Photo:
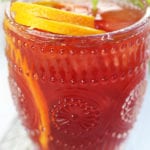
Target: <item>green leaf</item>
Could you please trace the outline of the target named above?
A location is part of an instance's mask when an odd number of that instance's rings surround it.
[[[150,6],[150,0],[147,0],[147,2]]]
[[[93,10],[96,10],[97,9],[97,5],[99,0],[92,0]]]
[[[144,4],[143,0],[128,0],[128,1],[141,8],[144,8]],[[150,4],[150,0],[144,0],[146,1],[149,6]]]
[[[130,2],[137,6],[141,8],[145,7],[144,6],[143,2],[140,0],[129,0],[129,2]]]

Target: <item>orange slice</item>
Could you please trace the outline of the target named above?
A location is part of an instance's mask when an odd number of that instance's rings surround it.
[[[48,144],[48,136],[50,136],[51,135],[50,126],[48,111],[48,108],[45,102],[46,102],[45,97],[43,94],[38,82],[31,76],[24,76],[26,75],[22,76],[26,82],[29,89],[33,97],[35,105],[38,111],[40,119],[39,129],[43,128],[44,126],[45,130],[45,131],[40,133],[39,141],[40,141],[42,145],[44,150],[47,150]],[[23,72],[27,72],[31,74],[32,74],[32,72],[25,57],[23,58],[21,57],[23,57],[21,53],[20,49],[16,48],[12,40],[9,36],[6,36],[7,43],[8,43],[10,47],[9,51],[7,51],[7,54],[10,59],[15,60],[15,63],[21,67],[23,71]],[[5,25],[7,25],[7,20],[4,20]]]
[[[65,3],[62,3],[54,1],[49,1],[43,0],[45,1],[40,0],[42,1],[33,2],[33,4],[37,4],[46,6],[50,7],[59,8],[57,9],[64,8],[65,7]]]
[[[98,30],[93,28],[77,25],[76,25],[69,23],[63,22],[59,22],[42,18],[32,15],[28,13],[22,12],[18,13],[17,12],[15,16],[14,17],[15,21],[20,24],[27,26],[30,26],[31,28],[35,28],[54,33],[69,35],[76,35],[74,36],[81,35],[87,35],[100,34],[105,32],[102,30]]]
[[[45,18],[47,19],[56,21],[61,22],[65,22],[79,25],[91,27],[94,27],[94,18],[95,17],[86,15],[75,13],[70,11],[60,10],[62,9],[53,8],[53,5],[58,5],[52,3],[52,7],[42,5],[33,3],[19,2],[13,2],[11,7],[11,11],[17,14],[21,12],[28,13],[38,17]]]

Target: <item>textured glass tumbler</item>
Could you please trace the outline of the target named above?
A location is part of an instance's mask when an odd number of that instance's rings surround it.
[[[4,21],[4,27],[6,35],[6,55],[8,60],[9,76],[9,81],[13,99],[23,124],[33,142],[38,146],[40,150],[120,150],[120,146],[126,141],[130,132],[135,122],[141,106],[146,86],[146,78],[148,55],[148,41],[149,37],[150,20],[146,13],[146,8],[143,3],[145,14],[141,20],[131,26],[112,32],[108,32],[104,34],[91,36],[77,36],[57,35],[36,30],[17,24],[14,21],[10,16],[9,12],[6,13]]]

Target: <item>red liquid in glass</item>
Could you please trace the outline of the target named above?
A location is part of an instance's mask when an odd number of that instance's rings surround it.
[[[105,36],[100,38],[84,37],[59,37],[55,36],[50,38],[42,35],[38,35],[38,31],[26,30],[26,28],[16,24],[6,17],[5,27],[7,44],[6,51],[9,64],[9,79],[13,97],[23,123],[33,141],[39,145],[42,150],[112,150],[119,149],[120,144],[125,141],[131,128],[132,128],[141,105],[146,83],[145,79],[146,69],[146,42],[148,27],[143,27],[141,33],[134,29],[130,32],[126,33],[120,37],[114,36],[112,40],[106,40]],[[121,19],[116,11],[110,12],[105,12],[101,14],[102,20],[95,20],[95,27],[103,29],[107,31],[112,31],[129,25],[140,19],[142,15],[139,11],[134,9],[125,8],[119,11],[124,14],[124,20]],[[48,126],[43,126],[41,113],[46,119]],[[139,12],[131,19],[127,18],[134,12]],[[111,20],[113,13],[116,13],[116,19]],[[42,112],[42,110],[37,109],[39,107],[47,109]],[[42,103],[37,106],[38,101]],[[49,142],[47,146],[45,141]],[[35,93],[31,92],[35,89]],[[116,24],[118,25],[116,29]]]

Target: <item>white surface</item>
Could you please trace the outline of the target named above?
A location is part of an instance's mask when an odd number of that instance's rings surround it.
[[[7,64],[4,53],[5,42],[4,41],[4,35],[2,31],[2,18],[5,5],[4,3],[0,3],[0,140],[4,135],[5,133],[8,129],[11,124],[12,120],[15,118],[16,114],[15,108],[14,108],[10,94],[10,93],[7,80],[8,75],[7,68]],[[135,127],[131,135],[131,139],[130,142],[127,147],[126,150],[150,150],[150,84],[146,94],[145,99],[143,106],[143,108],[140,114],[138,122]],[[149,85],[150,83],[150,77],[149,79]]]
[[[2,28],[2,23],[3,15],[5,4],[0,2],[0,139],[2,138],[5,133],[8,129],[11,123],[11,122],[16,115],[15,109],[14,109],[11,98],[9,89],[7,80],[8,74],[7,69],[7,65],[4,52],[5,43],[4,40],[4,34]]]

